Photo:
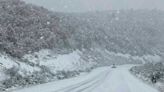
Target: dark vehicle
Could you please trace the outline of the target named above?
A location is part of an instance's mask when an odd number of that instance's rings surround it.
[[[114,65],[113,63],[112,68],[117,68],[115,64]]]

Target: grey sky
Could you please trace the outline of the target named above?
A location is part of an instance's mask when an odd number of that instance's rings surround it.
[[[164,0],[24,0],[27,2],[36,4],[55,11],[66,12],[79,12],[94,11],[99,10],[97,11],[106,10],[111,10],[115,9],[113,10],[120,9],[132,9],[130,8],[137,9],[160,9],[164,10]]]

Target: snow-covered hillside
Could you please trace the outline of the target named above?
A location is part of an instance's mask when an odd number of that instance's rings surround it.
[[[159,10],[129,10],[107,11],[86,13],[82,13],[78,14],[74,13],[65,13],[53,12],[41,7],[36,6],[31,4],[27,4],[21,0],[1,0],[0,3],[0,46],[0,50],[7,53],[14,57],[18,57],[20,58],[26,54],[37,52],[43,49],[51,49],[55,48],[60,49],[71,49],[75,50],[88,49],[99,47],[106,49],[112,52],[143,56],[143,55],[147,55],[151,54],[152,55],[156,54],[163,49],[163,45],[161,40],[160,40],[163,36],[163,27],[164,19],[163,21],[164,16],[164,12]]]
[[[4,54],[1,54],[0,57],[0,74],[1,78],[0,79],[0,83],[2,86],[2,88],[9,88],[19,86],[25,86],[33,84],[43,83],[51,80],[55,80],[62,79],[75,76],[79,74],[80,72],[88,70],[94,66],[96,64],[93,62],[88,62],[84,61],[81,57],[82,52],[78,51],[74,51],[70,53],[64,54],[56,54],[51,50],[41,50],[41,51],[31,54],[25,55],[23,59],[15,59]],[[24,81],[27,80],[29,81]]]
[[[51,50],[42,50],[33,54],[27,55],[25,55],[23,59],[26,60],[31,63],[41,66],[45,66],[51,68],[49,69],[53,71],[53,72],[65,70],[68,71],[78,70],[82,69],[83,66],[86,66],[85,63],[86,62],[81,59],[81,55],[83,54],[81,51],[77,50],[70,53],[61,55],[62,54],[55,54],[55,52]]]
[[[0,82],[3,88],[9,88],[19,86],[25,86],[43,83],[53,80],[58,80],[75,76],[79,74],[80,72],[84,72],[89,71],[95,67],[114,64],[128,64],[126,63],[133,64],[141,64],[147,62],[144,58],[145,57],[132,56],[128,54],[124,54],[111,52],[107,50],[104,50],[100,48],[95,48],[95,49],[79,51],[79,50],[72,51],[60,53],[57,54],[55,50],[49,50],[47,49],[36,52],[32,54],[28,54],[24,55],[22,59],[15,59],[5,54],[1,54],[0,60],[1,68],[0,67],[1,78]],[[155,57],[157,56],[149,56],[149,62],[151,58]],[[26,81],[23,80],[28,80]]]
[[[77,13],[69,13],[53,12],[41,7],[30,4],[26,4],[23,0],[0,0],[0,91],[12,88],[23,87],[39,84],[45,83],[51,81],[61,80],[67,78],[74,77],[78,75],[82,72],[90,72],[93,68],[103,66],[108,66],[114,64],[118,65],[127,64],[144,64],[148,63],[155,64],[161,61],[162,54],[161,53],[164,49],[163,38],[164,20],[164,12],[159,10],[116,10],[97,12]],[[145,68],[142,69],[146,70]]]

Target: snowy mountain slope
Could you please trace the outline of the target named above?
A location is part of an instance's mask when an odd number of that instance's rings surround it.
[[[127,54],[138,56],[148,55],[150,54],[152,55],[157,54],[158,50],[161,50],[163,44],[158,44],[162,42],[157,40],[163,36],[161,36],[163,28],[162,23],[163,25],[163,20],[160,20],[164,17],[163,11],[154,10],[150,11],[143,10],[111,11],[97,12],[77,14],[57,13],[56,11],[55,13],[51,12],[46,9],[32,5],[27,4],[22,1],[18,0],[2,0],[0,6],[1,15],[0,36],[1,40],[0,41],[1,50],[15,57],[19,57],[20,58],[24,55],[32,52],[39,51],[43,49],[50,49],[54,48],[63,49],[89,49],[99,47],[106,49],[111,52]],[[155,48],[157,44],[159,49]],[[5,7],[9,5],[11,7]]]
[[[153,63],[153,62],[155,63],[160,62],[162,58],[160,56],[156,55],[148,55],[140,56],[136,56],[129,54],[118,53],[109,51],[109,50],[101,48],[93,48],[90,50],[83,50],[83,56],[81,57],[84,57],[84,60],[89,61],[96,62],[100,65],[105,65],[120,64],[128,64],[126,63],[133,64],[138,64]]]
[[[42,7],[34,6],[36,5],[27,4],[20,0],[0,0],[0,24],[1,22],[0,29],[0,44],[1,50],[13,56],[13,57],[17,57],[21,58],[23,55],[28,54],[39,51],[43,49],[51,49],[55,48],[62,49],[88,49],[92,48],[99,47],[106,49],[112,52],[128,54],[142,56],[152,54],[150,55],[159,54],[157,52],[161,51],[164,47],[161,40],[163,32],[163,24],[164,12],[159,10],[130,10],[110,11],[83,13],[78,14],[74,13],[64,13],[52,12]]]
[[[0,70],[3,75],[7,75],[9,79],[11,77],[13,77],[6,74],[8,70],[11,70],[9,69],[13,70],[13,74],[14,73],[18,72],[19,73],[23,76],[25,76],[25,74],[29,75],[33,73],[34,71],[38,71],[41,70],[37,67],[34,67],[27,64],[25,64],[25,63],[11,57],[6,55],[7,54],[1,54],[0,57]],[[3,77],[1,78],[6,78],[4,77]],[[0,81],[2,81],[1,79]]]
[[[40,52],[36,52],[32,54],[28,54],[24,56],[25,57],[20,60],[21,59],[14,59],[4,54],[1,55],[0,60],[1,60],[0,63],[1,64],[0,69],[1,78],[0,83],[2,86],[2,88],[0,88],[1,91],[3,88],[6,89],[13,87],[22,86],[22,87],[25,86],[33,85],[43,83],[53,80],[59,80],[79,75],[80,72],[88,71],[89,70],[97,64],[94,62],[87,62],[81,58],[81,56],[82,52],[78,51],[75,51],[64,54],[57,54],[55,53],[51,50],[41,50]]]
[[[63,47],[65,46],[62,46],[66,44],[64,42],[65,38],[65,34],[58,30],[58,24],[59,18],[56,17],[53,13],[42,7],[34,6],[36,5],[26,4],[24,1],[20,0],[0,0],[0,46],[0,50],[14,57],[18,57],[20,58],[26,54],[38,51],[42,49],[46,49]]]
[[[55,54],[55,52],[51,50],[42,50],[40,51],[35,53],[31,55],[32,54],[28,55],[25,55],[23,59],[28,60],[28,62],[31,62],[40,66],[45,66],[51,68],[50,70],[54,71],[52,72],[65,70],[67,71],[70,71],[77,70],[81,69],[82,66],[85,66],[83,62],[86,62],[81,59],[81,55],[83,54],[81,51],[77,50],[67,54]]]
[[[85,48],[97,47],[101,47],[107,49],[112,52],[128,54],[141,56],[146,54],[150,54],[152,55],[158,52],[161,49],[157,49],[159,46],[159,48],[163,47],[163,45],[160,41],[160,39],[162,39],[163,30],[164,28],[160,25],[163,25],[164,21],[163,20],[164,15],[163,11],[153,10],[122,10],[118,11],[114,11],[94,12],[89,13],[71,14],[66,14],[64,13],[59,15],[60,21],[60,29],[66,33],[68,34],[69,39],[71,47],[82,49]]]

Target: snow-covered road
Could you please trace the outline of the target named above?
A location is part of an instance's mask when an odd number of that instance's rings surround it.
[[[36,86],[19,90],[12,92],[158,92],[157,90],[139,80],[132,75],[130,74],[128,70],[133,66],[129,65],[124,65],[113,69],[109,67],[106,67],[98,68],[92,71],[91,73],[82,75],[78,77],[70,79],[68,79],[60,81],[53,82]]]

